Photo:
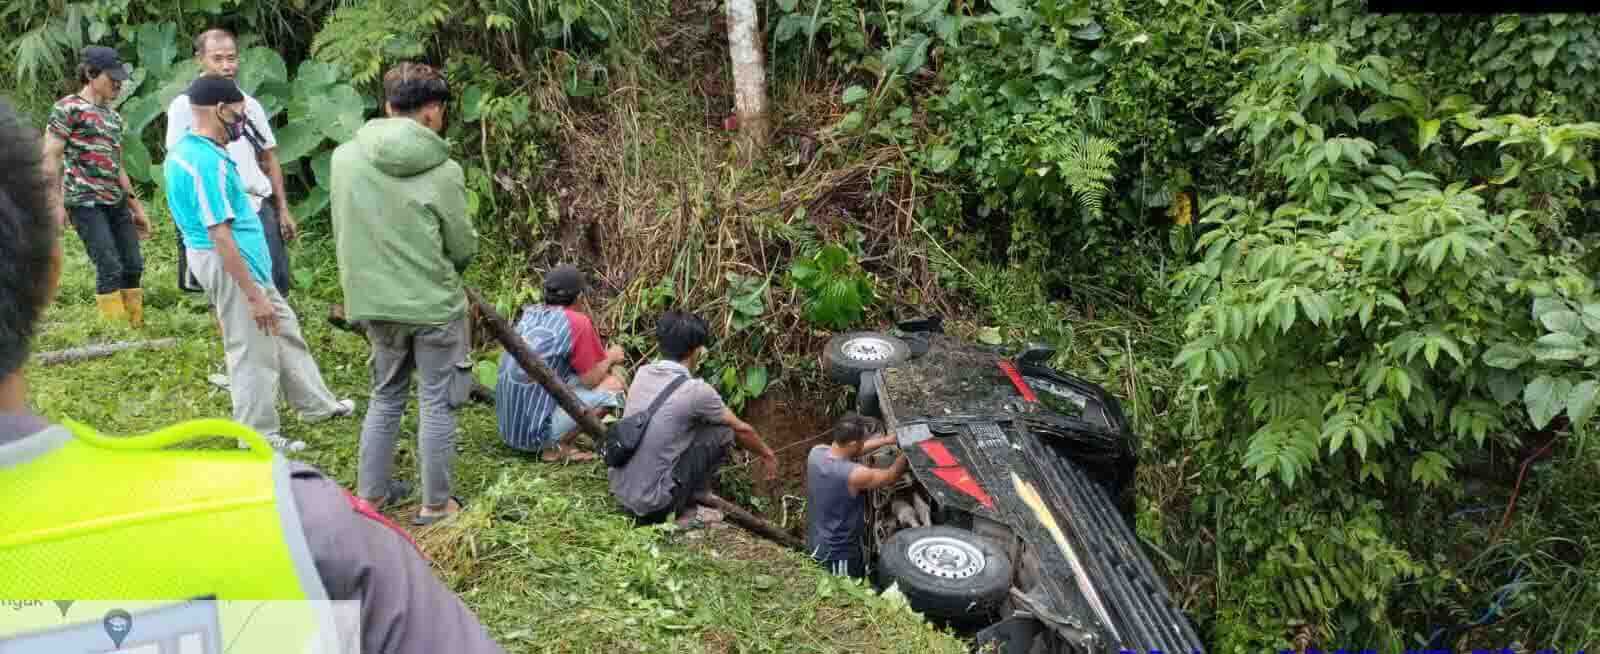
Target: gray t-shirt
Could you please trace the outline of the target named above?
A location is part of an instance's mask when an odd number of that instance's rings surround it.
[[[830,445],[817,445],[808,454],[807,501],[808,518],[807,549],[813,558],[824,562],[855,559],[861,557],[860,543],[864,527],[865,494],[851,494],[848,483],[849,476],[859,464],[849,460],[834,457]]]
[[[610,489],[624,507],[638,515],[653,513],[669,506],[676,484],[672,474],[676,461],[693,442],[699,425],[721,425],[726,405],[713,387],[698,377],[682,383],[656,412],[637,451],[623,468],[609,468]],[[684,366],[672,361],[659,361],[639,368],[628,391],[624,417],[645,411],[656,398],[677,376],[690,374]]]

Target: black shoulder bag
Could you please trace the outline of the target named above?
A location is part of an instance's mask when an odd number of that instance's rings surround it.
[[[608,428],[605,440],[600,449],[607,467],[618,468],[625,466],[637,451],[648,428],[654,414],[682,383],[688,379],[688,375],[680,375],[669,384],[644,412],[628,416],[614,423]]]

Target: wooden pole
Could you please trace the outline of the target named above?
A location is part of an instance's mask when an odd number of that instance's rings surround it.
[[[154,340],[125,342],[86,346],[64,350],[38,353],[33,358],[33,363],[40,366],[79,361],[109,356],[118,352],[133,349],[158,349],[172,347],[178,343],[174,337]]]
[[[696,501],[704,505],[722,512],[732,522],[756,534],[796,551],[805,552],[805,546],[800,540],[767,521],[758,517],[739,506],[710,492],[705,492],[696,496]]]
[[[538,356],[534,355],[506,321],[471,288],[466,288],[468,299],[476,306],[483,321],[490,332],[528,375],[553,396],[556,401],[597,444],[604,441],[606,434],[605,427],[576,396],[568,386],[559,379]]]

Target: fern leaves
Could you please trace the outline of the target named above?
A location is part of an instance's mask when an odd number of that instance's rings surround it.
[[[1116,145],[1112,141],[1079,132],[1065,141],[1058,164],[1065,180],[1080,211],[1094,220],[1102,215],[1104,200],[1116,171]]]

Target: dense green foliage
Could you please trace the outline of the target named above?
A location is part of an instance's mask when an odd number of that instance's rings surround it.
[[[1583,16],[1375,16],[1356,0],[1225,2],[1217,0],[886,0],[776,0],[765,18],[781,137],[770,156],[748,169],[730,164],[713,124],[731,104],[715,2],[635,5],[618,0],[399,0],[267,2],[203,0],[61,2],[35,13],[17,0],[0,5],[0,30],[16,35],[0,74],[35,115],[54,98],[74,46],[114,42],[140,71],[121,107],[145,139],[128,150],[135,173],[159,160],[155,117],[191,72],[185,38],[217,20],[240,31],[246,84],[273,113],[303,220],[322,212],[327,152],[376,110],[376,81],[387,61],[410,55],[442,62],[459,92],[448,132],[466,166],[472,208],[485,235],[517,252],[476,273],[504,311],[535,297],[524,268],[581,250],[570,234],[605,226],[636,241],[602,254],[621,280],[606,318],[632,353],[649,352],[648,317],[671,305],[709,312],[722,340],[703,368],[736,406],[804,377],[823,329],[846,329],[931,307],[973,311],[958,317],[985,340],[1030,338],[1062,346],[1058,362],[1123,394],[1144,442],[1140,525],[1212,646],[1228,653],[1309,646],[1358,648],[1556,646],[1600,640],[1600,538],[1593,429],[1600,388],[1600,293],[1597,289],[1595,141],[1600,137],[1600,19]],[[332,296],[330,267],[305,267],[300,283]]]

